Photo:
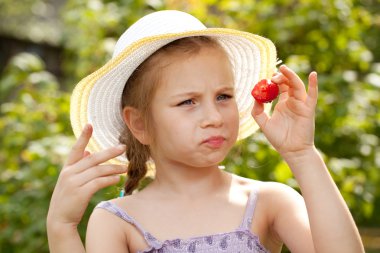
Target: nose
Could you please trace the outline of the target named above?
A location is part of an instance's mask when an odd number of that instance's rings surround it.
[[[208,103],[203,106],[202,115],[201,127],[203,128],[210,127],[220,127],[223,123],[223,119],[221,111],[219,109],[217,104],[213,103]]]

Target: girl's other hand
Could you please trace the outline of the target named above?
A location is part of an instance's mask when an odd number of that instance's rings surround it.
[[[303,82],[296,73],[283,64],[279,69],[279,72],[274,75],[271,80],[279,85],[280,93],[279,99],[275,107],[271,116],[264,112],[264,106],[256,101],[252,111],[252,115],[269,141],[273,146],[282,156],[285,160],[289,157],[300,152],[307,151],[314,147],[314,127],[315,110],[317,102],[318,92],[317,72],[310,72],[308,90],[307,92]]]
[[[122,154],[126,148],[122,145],[110,148],[100,152],[92,154],[85,150],[92,134],[92,125],[86,125],[81,135],[73,147],[63,168],[60,174],[51,199],[47,220],[48,224],[48,228],[60,230],[64,226],[68,226],[75,229],[81,220],[90,200],[94,193],[101,189],[119,182],[120,178],[119,174],[126,172],[126,166],[102,164],[107,161]]]

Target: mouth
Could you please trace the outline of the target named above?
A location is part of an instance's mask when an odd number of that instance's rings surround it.
[[[203,141],[202,142],[202,143],[211,148],[219,148],[224,144],[225,140],[226,139],[222,136],[213,136],[208,138]]]

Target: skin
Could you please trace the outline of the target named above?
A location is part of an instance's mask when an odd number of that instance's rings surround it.
[[[99,165],[121,154],[125,151],[125,146],[119,146],[115,147],[93,154],[91,154],[85,150],[92,133],[92,125],[87,125],[73,147],[60,174],[51,199],[47,219],[47,229],[49,246],[50,252],[86,252],[77,231],[77,227],[81,220],[90,200],[94,193],[101,189],[119,182],[120,178],[118,174],[127,172],[125,166],[105,165]]]
[[[164,73],[164,81],[153,98],[153,123],[158,126],[150,136],[138,112],[132,108],[125,108],[123,112],[126,123],[133,133],[142,143],[151,145],[153,158],[156,164],[156,178],[151,184],[136,194],[111,200],[139,222],[141,226],[160,240],[191,237],[232,231],[240,225],[250,191],[254,185],[260,184],[259,198],[253,218],[251,232],[258,235],[262,244],[272,252],[280,252],[283,242],[293,252],[364,252],[357,229],[345,203],[331,177],[314,144],[314,119],[318,93],[316,72],[312,72],[309,77],[308,91],[298,76],[286,66],[281,66],[271,80],[279,84],[281,95],[271,117],[264,112],[263,105],[256,102],[252,111],[252,115],[267,138],[288,164],[301,188],[303,197],[288,186],[271,182],[259,182],[229,174],[219,169],[218,165],[225,157],[236,140],[238,128],[238,113],[232,87],[232,75],[226,56],[217,49],[203,48],[198,55],[174,58]],[[85,252],[76,229],[91,196],[99,189],[119,181],[113,175],[125,172],[121,166],[97,165],[124,152],[123,147],[116,147],[90,155],[84,150],[92,133],[89,125],[79,139],[62,171],[53,195],[48,217],[48,233],[51,252]],[[87,252],[134,252],[148,248],[145,241],[135,227],[102,209],[96,209],[91,216],[88,226],[86,241]]]

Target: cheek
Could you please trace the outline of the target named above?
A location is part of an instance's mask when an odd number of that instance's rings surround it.
[[[232,106],[230,113],[230,120],[231,128],[233,128],[236,133],[236,139],[238,134],[239,128],[239,123],[240,121],[239,116],[239,112],[237,106],[237,105],[233,107]]]
[[[238,125],[239,117],[239,113],[238,108],[236,102],[234,103],[230,106],[228,111],[229,115],[229,116],[231,119],[231,121],[237,122]]]
[[[149,123],[148,121],[149,127],[149,134],[151,138],[152,141],[151,146],[155,146],[160,138],[160,129],[162,129],[161,124],[158,120],[157,122],[157,112],[154,110],[152,110],[151,113]]]
[[[174,139],[174,141],[179,138],[181,139],[186,132],[184,128],[186,125],[184,121],[184,120],[179,119],[176,117],[171,113],[165,113],[157,111],[156,112],[152,117],[152,128],[151,130],[153,135],[157,141],[165,142],[170,141],[171,143]]]

